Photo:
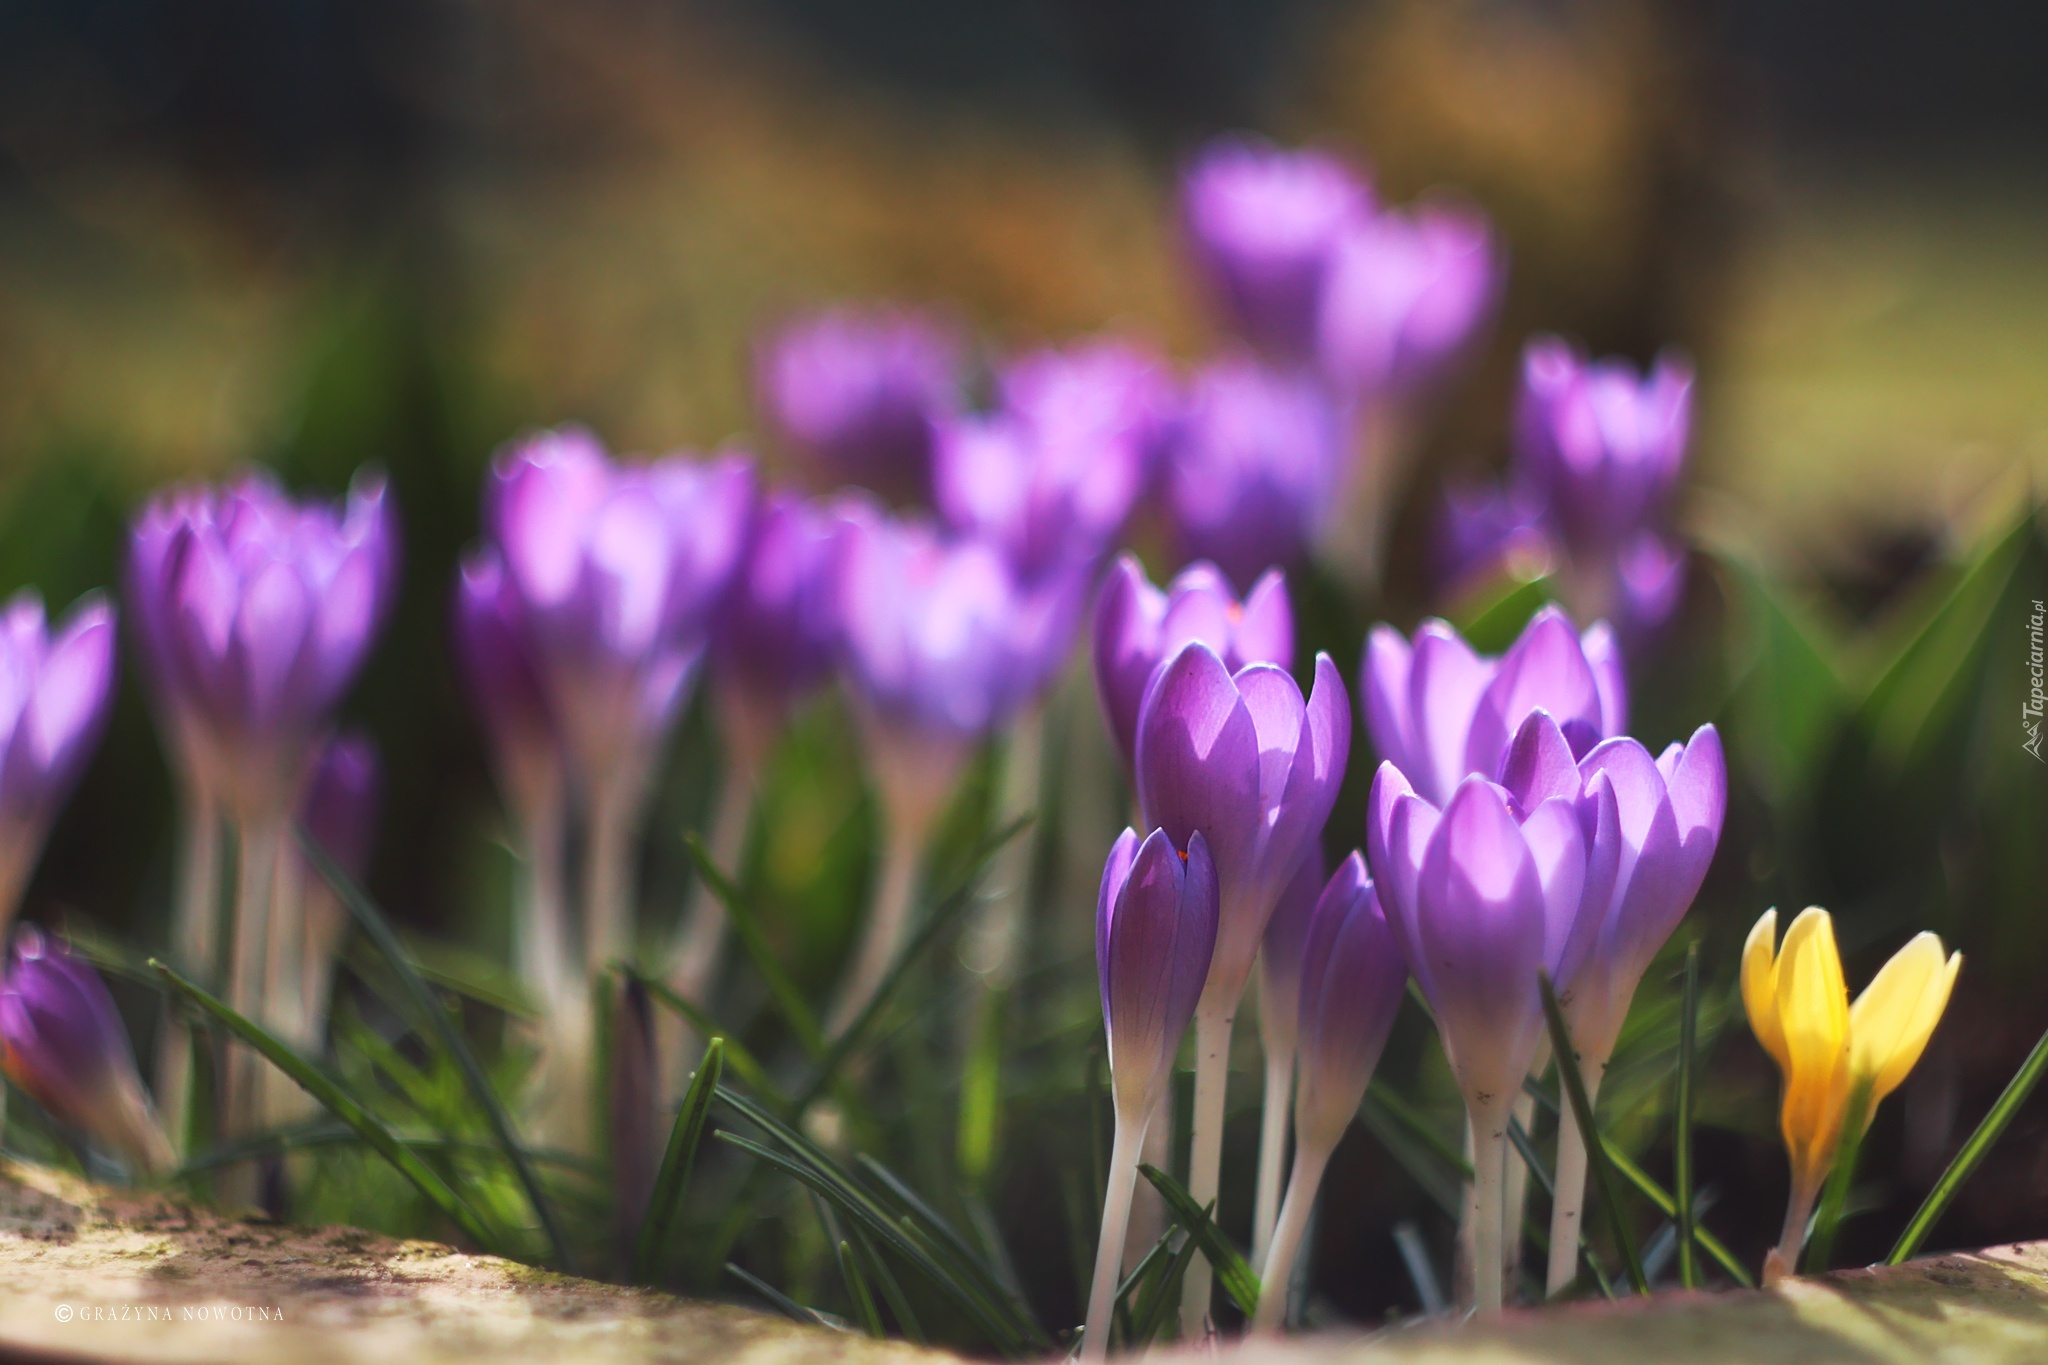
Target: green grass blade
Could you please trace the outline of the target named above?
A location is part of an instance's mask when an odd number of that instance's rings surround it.
[[[1201,1207],[1178,1181],[1149,1163],[1141,1163],[1139,1170],[1162,1195],[1172,1216],[1189,1234],[1212,1265],[1218,1282],[1248,1319],[1255,1317],[1260,1293],[1260,1281],[1245,1259],[1216,1226],[1213,1217],[1213,1204],[1208,1208]]]
[[[1854,1088],[1850,1095],[1833,1166],[1827,1180],[1803,1260],[1807,1273],[1819,1273],[1828,1270],[1838,1229],[1844,1214],[1870,1113],[1871,1087],[1865,1083]]]
[[[805,1326],[821,1326],[837,1332],[848,1332],[843,1324],[798,1303],[771,1285],[728,1261],[724,1267],[727,1272],[758,1294],[787,1317]]]
[[[169,1178],[180,1180],[247,1160],[286,1155],[292,1152],[342,1146],[363,1146],[365,1140],[353,1129],[341,1124],[323,1124],[256,1134],[242,1140],[201,1152],[188,1160]],[[502,1155],[494,1142],[443,1136],[394,1133],[398,1142],[416,1152],[476,1157]],[[563,1152],[529,1151],[529,1159],[594,1177],[600,1174],[595,1163]]]
[[[1386,1102],[1387,1091],[1376,1082],[1362,1101],[1358,1118],[1415,1183],[1446,1216],[1454,1220],[1461,1218],[1463,1205],[1461,1183],[1470,1178],[1470,1167],[1454,1149],[1446,1149],[1424,1123],[1396,1097],[1394,1105]]]
[[[1539,972],[1539,987],[1557,1069],[1585,1143],[1588,1161],[1630,1283],[1637,1295],[1646,1295],[1650,1292],[1626,1212],[1620,1202],[1620,1189],[1609,1159],[1606,1143],[1599,1132],[1568,1031],[1548,972]]]
[[[657,1268],[660,1255],[680,1217],[684,1193],[723,1068],[724,1038],[713,1036],[681,1102],[652,1191],[646,1216],[643,1220],[634,1259],[634,1277],[637,1282],[650,1283]]]
[[[1618,1175],[1666,1217],[1675,1219],[1677,1206],[1674,1197],[1622,1152],[1610,1146],[1607,1151],[1608,1160]],[[1742,1288],[1756,1288],[1754,1278],[1726,1246],[1695,1219],[1693,1223],[1694,1243]]]
[[[1405,1098],[1384,1083],[1376,1083],[1368,1088],[1367,1100],[1382,1110],[1403,1129],[1419,1141],[1463,1181],[1472,1180],[1472,1167],[1459,1148],[1446,1141]]]
[[[859,1226],[847,1229],[871,1270],[875,1281],[903,1333],[914,1343],[921,1346],[928,1344],[925,1334],[899,1282],[878,1249]]]
[[[374,1149],[474,1243],[487,1251],[500,1252],[499,1240],[479,1216],[442,1178],[378,1119],[305,1058],[262,1028],[154,957],[149,961],[176,993],[262,1055]]]
[[[944,1244],[944,1248],[972,1270],[986,1292],[1007,1300],[1021,1320],[1031,1320],[1031,1312],[1014,1275],[1003,1265],[992,1262],[984,1251],[971,1244],[961,1232],[890,1170],[867,1153],[855,1156],[855,1164],[879,1184],[883,1193]],[[982,1230],[992,1236],[993,1227]]]
[[[809,1056],[821,1059],[828,1049],[819,1020],[808,1001],[769,946],[755,916],[752,905],[717,866],[708,849],[694,832],[684,835],[684,845],[704,885],[724,907],[731,928],[742,949],[762,977],[790,1029]]]
[[[1912,1258],[2020,1108],[2048,1068],[2048,1033],[2044,1033],[1989,1111],[1936,1182],[1886,1258],[1885,1264],[1896,1265]]]
[[[1684,971],[1680,1026],[1679,1052],[1673,1122],[1673,1174],[1678,1267],[1681,1286],[1688,1289],[1698,1288],[1700,1282],[1696,1256],[1692,1156],[1692,1134],[1699,997],[1699,946],[1696,940],[1688,945]]]
[[[357,924],[390,965],[415,1008],[426,1018],[439,1042],[455,1062],[472,1097],[485,1116],[494,1137],[513,1170],[547,1238],[552,1261],[573,1273],[573,1256],[554,1211],[488,1077],[465,1038],[441,1006],[385,917],[319,844],[301,827],[296,832],[301,851],[351,914]]]
[[[884,1339],[886,1335],[874,1297],[856,1262],[851,1244],[843,1238],[836,1245],[836,1255],[842,1279],[868,1333],[873,1339]]]
[[[647,991],[650,997],[686,1020],[704,1037],[721,1037],[724,1045],[724,1064],[729,1066],[738,1080],[764,1096],[773,1107],[786,1110],[789,1106],[788,1098],[779,1091],[765,1067],[743,1043],[732,1037],[702,1008],[685,999],[666,984],[628,964],[616,964],[619,971]]]
[[[1534,1146],[1530,1136],[1519,1120],[1510,1117],[1507,1136],[1531,1175],[1547,1198],[1554,1195],[1554,1178]]]
[[[1186,1274],[1198,1249],[1195,1238],[1183,1236],[1181,1244],[1155,1283],[1146,1289],[1131,1313],[1131,1334],[1125,1349],[1142,1351],[1156,1340],[1162,1327],[1171,1321],[1174,1308],[1179,1303]]]

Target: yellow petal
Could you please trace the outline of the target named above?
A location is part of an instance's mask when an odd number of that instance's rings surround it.
[[[1839,956],[1828,912],[1811,907],[1796,918],[1787,931],[1777,960],[1776,1003],[1788,1061],[1781,1125],[1796,1172],[1815,1177],[1832,1162],[1848,1094],[1848,1000]]]
[[[1773,908],[1766,911],[1751,930],[1744,947],[1741,965],[1741,992],[1749,1022],[1759,1043],[1773,1057],[1782,1073],[1790,1069],[1777,1008],[1776,912]]]
[[[1856,1080],[1872,1084],[1871,1108],[1897,1087],[1916,1064],[1944,1010],[1959,966],[1960,954],[1945,958],[1940,938],[1923,931],[1894,955],[1861,993],[1850,1010],[1851,1070]]]

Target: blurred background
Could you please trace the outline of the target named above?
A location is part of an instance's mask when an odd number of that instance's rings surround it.
[[[1500,467],[1521,339],[1541,328],[1641,361],[1674,344],[1699,362],[1699,420],[1686,525],[1713,558],[1647,679],[1640,730],[1654,747],[1710,717],[1731,728],[1737,805],[1699,917],[1719,985],[1733,978],[1733,946],[1765,904],[1833,906],[1859,983],[1910,928],[1935,927],[1969,954],[1964,986],[1926,1064],[1873,1136],[1871,1215],[1844,1228],[1844,1260],[1875,1257],[2048,1018],[2038,972],[2048,940],[2048,775],[2022,754],[2013,715],[2025,686],[2023,601],[2048,594],[2039,527],[2026,520],[2048,453],[2048,11],[1990,0],[1926,7],[1819,0],[978,0],[602,0],[571,6],[524,0],[90,0],[59,6],[0,0],[0,592],[34,584],[56,606],[117,578],[126,517],[152,487],[262,460],[299,486],[338,490],[365,461],[391,472],[405,525],[407,593],[348,711],[379,738],[391,775],[373,890],[421,934],[502,953],[504,871],[494,798],[445,645],[446,584],[476,525],[477,480],[496,445],[530,426],[580,419],[630,452],[754,442],[749,340],[765,321],[828,300],[899,297],[952,310],[993,350],[1121,326],[1189,360],[1214,342],[1173,226],[1175,174],[1202,139],[1235,127],[1342,148],[1369,168],[1387,201],[1453,184],[1494,217],[1512,261],[1493,341],[1439,411],[1398,522],[1386,601],[1309,639],[1351,661],[1371,615],[1410,627],[1433,603],[1418,567],[1443,478]],[[27,903],[32,918],[85,917],[150,948],[161,941],[172,857],[169,784],[139,691],[130,682],[106,746],[60,825]],[[1769,1114],[1775,1076],[1737,1023],[1718,1052],[1701,1158],[1721,1188],[1725,1238],[1753,1264],[1774,1234],[1785,1180]],[[1331,1178],[1331,1199],[1370,1218],[1324,1220],[1317,1284],[1337,1314],[1368,1320],[1413,1303],[1385,1227],[1421,1201],[1370,1140],[1353,1137]],[[2048,1233],[2048,1106],[2037,1100],[1941,1231],[1944,1245]],[[1022,1261],[1064,1254],[1066,1231],[1033,1221],[1031,1168],[1015,1166],[1001,1207]],[[679,750],[665,840],[701,814],[706,721],[693,716]],[[826,964],[844,925],[778,924],[790,953]],[[1026,1276],[1056,1322],[1072,1289],[1059,1265]],[[655,848],[649,898],[680,895],[681,855]],[[845,837],[830,809],[784,855]],[[806,741],[843,775],[851,759],[816,726]],[[1340,807],[1330,846],[1348,847],[1357,806]],[[1099,859],[1108,827],[1073,836]]]

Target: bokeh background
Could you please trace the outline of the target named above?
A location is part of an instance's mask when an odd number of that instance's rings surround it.
[[[2039,522],[2028,523],[2048,449],[2048,11],[1990,0],[1926,7],[1819,0],[976,0],[602,0],[571,6],[528,0],[89,0],[62,6],[0,0],[0,592],[34,584],[56,605],[117,578],[125,518],[152,487],[265,461],[298,486],[339,490],[362,462],[390,471],[405,523],[407,592],[347,712],[379,739],[391,777],[372,889],[424,939],[502,954],[505,872],[496,805],[445,643],[446,590],[492,449],[528,426],[581,419],[623,451],[754,443],[748,343],[763,322],[827,300],[901,297],[953,311],[995,351],[1118,325],[1191,359],[1214,341],[1172,227],[1175,172],[1203,137],[1243,126],[1355,153],[1390,200],[1453,184],[1494,216],[1512,259],[1494,338],[1438,412],[1401,510],[1386,598],[1320,629],[1347,669],[1372,615],[1410,626],[1433,603],[1421,566],[1441,480],[1502,465],[1518,346],[1538,327],[1641,360],[1674,343],[1699,362],[1699,421],[1685,525],[1707,550],[1680,623],[1650,665],[1639,727],[1654,747],[1706,717],[1729,726],[1739,779],[1729,835],[1698,916],[1718,985],[1732,979],[1734,942],[1767,903],[1835,907],[1859,982],[1910,927],[1936,927],[1969,954],[1962,990],[1923,1068],[1877,1129],[1866,1215],[1844,1227],[1844,1259],[1876,1256],[2048,1018],[2048,773],[2018,751],[2027,601],[2048,594]],[[169,780],[132,678],[105,748],[61,823],[27,902],[33,918],[81,917],[149,948],[162,943],[172,858]],[[1721,1191],[1720,1231],[1753,1262],[1774,1234],[1785,1180],[1768,1113],[1774,1077],[1738,1023],[1717,1048],[1701,1160]],[[1318,1287],[1336,1313],[1366,1320],[1412,1304],[1385,1227],[1423,1202],[1369,1139],[1353,1137],[1330,1180],[1334,1208],[1318,1237]],[[798,736],[823,778],[758,854],[768,879],[800,883],[868,836],[845,742],[823,721]],[[1941,1232],[1948,1244],[2048,1233],[2048,1104],[2037,1099]],[[1031,1193],[1053,1174],[1017,1156],[998,1200],[1034,1296],[1067,1321],[1066,1231]],[[701,713],[688,720],[649,855],[649,903],[675,904],[686,876],[677,837],[700,817],[715,744]],[[812,976],[828,971],[857,899],[790,896],[777,941]],[[1107,794],[1063,824],[1079,850],[1107,847]],[[1098,745],[1085,687],[1067,687],[1080,745]]]

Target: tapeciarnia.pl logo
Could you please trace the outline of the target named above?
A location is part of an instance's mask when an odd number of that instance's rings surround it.
[[[2048,666],[2044,666],[2044,621],[2048,621],[2048,607],[2042,599],[2034,599],[2028,628],[2029,642],[2028,667],[2030,686],[2027,699],[2023,705],[2022,724],[2026,738],[2023,742],[2023,749],[2037,760],[2044,762],[2042,725],[2044,708],[2048,708],[2048,688],[2044,688],[2044,674],[2048,674]]]

